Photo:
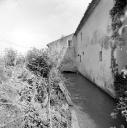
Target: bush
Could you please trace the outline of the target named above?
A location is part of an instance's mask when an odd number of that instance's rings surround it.
[[[115,39],[119,39],[119,33],[118,32],[120,28],[122,25],[122,23],[120,19],[121,16],[125,14],[124,13],[127,2],[126,0],[114,0],[115,2],[114,7],[110,10],[110,14],[112,19],[112,24],[111,24],[113,32],[112,38],[113,37]]]
[[[33,48],[32,50],[28,51],[26,58],[26,67],[36,75],[38,76],[42,76],[42,77],[46,78],[50,75],[49,74],[51,67],[51,65],[47,54],[44,50],[40,50]]]
[[[118,118],[119,116],[120,115],[125,118],[125,119],[127,123],[127,109],[126,111],[127,105],[127,78],[124,78],[122,74],[116,73],[115,78],[114,84],[116,95],[116,105],[113,113],[111,114],[113,118]]]
[[[6,66],[15,66],[16,56],[17,58],[17,52],[12,49],[7,49],[6,48],[4,57],[5,65]]]
[[[25,57],[22,55],[18,55],[16,59],[16,65],[24,65],[25,61]]]
[[[121,97],[125,97],[126,96],[125,93],[127,90],[127,78],[123,78],[122,74],[117,74],[115,77],[114,86],[115,84],[115,89],[117,97],[117,98]]]

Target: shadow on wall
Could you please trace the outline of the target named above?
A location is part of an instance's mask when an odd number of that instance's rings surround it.
[[[64,56],[60,64],[60,66],[59,66],[61,71],[64,72],[76,72],[76,67],[74,55],[74,47],[68,47]]]

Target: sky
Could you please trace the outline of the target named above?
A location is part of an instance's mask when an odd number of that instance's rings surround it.
[[[0,0],[0,51],[3,51],[4,48],[13,48],[19,51],[20,52],[24,53],[31,47],[33,47],[42,48],[46,46],[46,44],[50,42],[60,38],[61,36],[65,36],[75,32],[76,29],[88,5],[91,1],[92,0]]]

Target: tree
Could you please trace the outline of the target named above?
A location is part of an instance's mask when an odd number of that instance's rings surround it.
[[[5,65],[6,66],[14,66],[15,64],[16,59],[17,55],[17,52],[15,50],[11,49],[7,49],[6,48],[4,57]]]
[[[34,48],[33,49],[28,51],[27,53],[26,60],[26,67],[36,75],[41,76],[47,78],[49,74],[51,67],[51,66],[47,53],[43,50],[41,50]]]

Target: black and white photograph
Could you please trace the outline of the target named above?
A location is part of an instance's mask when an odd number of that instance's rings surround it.
[[[0,0],[0,128],[127,128],[127,43],[127,0]]]

